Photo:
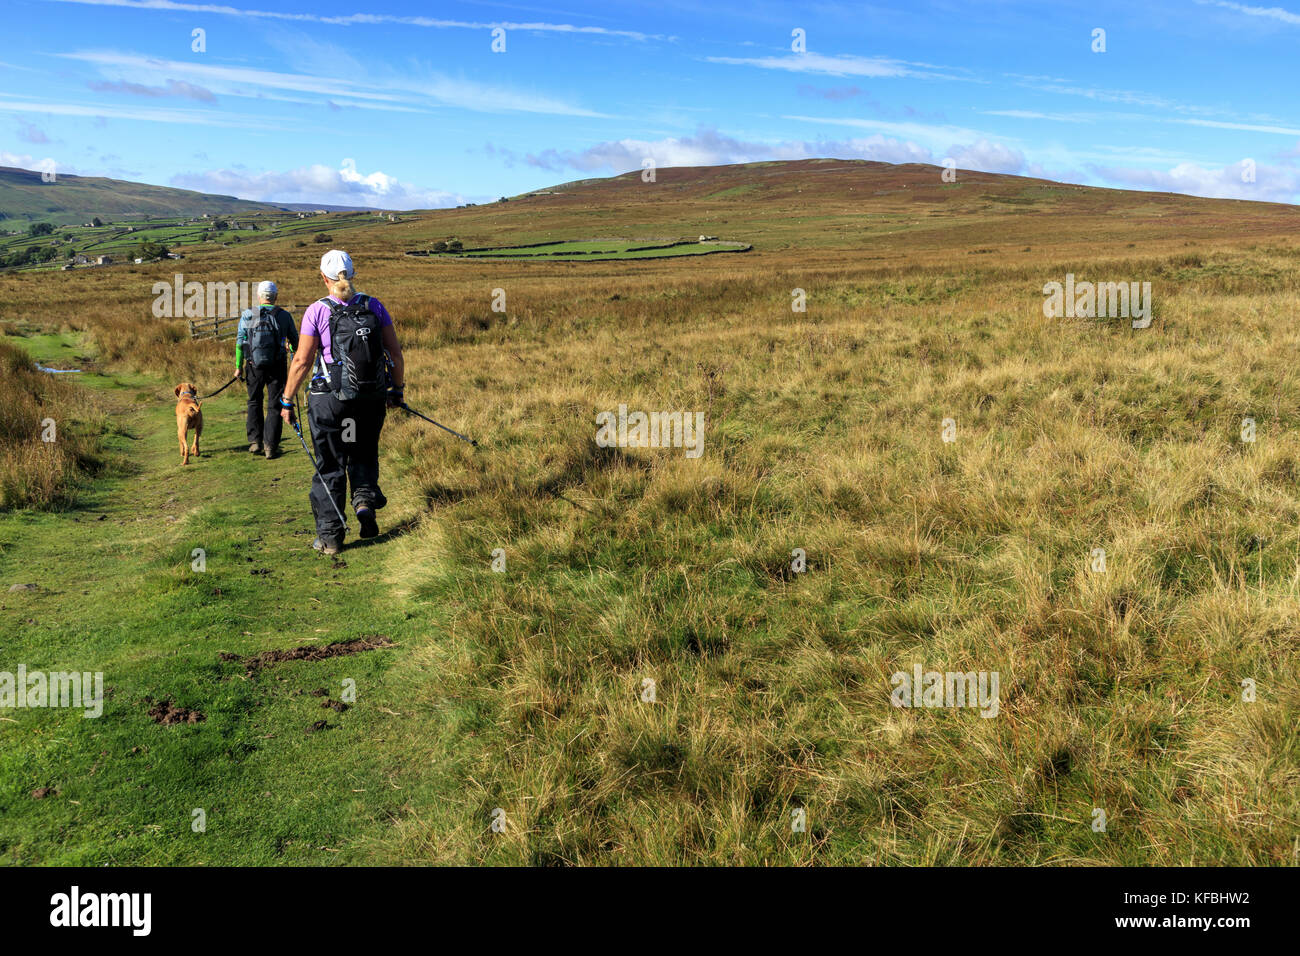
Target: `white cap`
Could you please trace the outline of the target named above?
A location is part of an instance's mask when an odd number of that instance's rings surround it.
[[[354,269],[352,261],[345,251],[335,249],[327,252],[321,259],[320,270],[325,277],[332,280],[344,277],[351,279],[354,275]]]
[[[278,295],[278,289],[275,283],[269,280],[264,280],[257,285],[257,293],[260,298]]]

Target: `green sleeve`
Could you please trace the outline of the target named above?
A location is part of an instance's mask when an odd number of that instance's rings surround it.
[[[236,367],[242,367],[243,363],[243,346],[240,344],[236,344],[235,361]]]
[[[299,345],[299,335],[292,314],[286,310],[282,310],[283,329],[285,334],[286,340],[290,343],[290,347],[292,351],[296,352]]]

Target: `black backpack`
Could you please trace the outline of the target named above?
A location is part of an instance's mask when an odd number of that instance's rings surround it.
[[[320,300],[330,309],[330,346],[332,358],[329,380],[335,395],[342,400],[346,400],[383,394],[387,387],[385,355],[380,318],[369,308],[370,297],[361,293],[351,304],[340,304],[327,297]]]
[[[248,331],[248,343],[250,360],[253,366],[263,368],[274,364],[282,355],[281,331],[276,316],[277,307],[272,305],[261,305]]]

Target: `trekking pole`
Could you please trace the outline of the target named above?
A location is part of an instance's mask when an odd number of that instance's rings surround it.
[[[346,520],[332,496],[314,457],[306,444],[299,420],[296,403],[295,401],[291,424],[300,441],[304,450],[312,464],[316,474],[322,482],[322,486],[345,529],[347,525]]]
[[[410,408],[404,401],[396,406],[417,417],[444,430],[456,437],[467,442],[473,446],[478,447],[477,441],[451,429],[444,425]]]

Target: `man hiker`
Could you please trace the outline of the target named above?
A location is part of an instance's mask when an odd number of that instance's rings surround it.
[[[298,346],[299,336],[289,312],[275,305],[279,290],[273,281],[261,281],[257,288],[260,305],[241,314],[236,337],[236,374],[246,382],[248,394],[246,425],[250,453],[263,453],[268,460],[278,456],[283,424],[278,411],[287,376],[287,352],[295,352]],[[263,391],[269,414],[263,415]]]
[[[351,502],[363,539],[379,535],[375,512],[388,503],[379,486],[378,441],[388,408],[403,403],[404,361],[391,317],[379,299],[355,292],[351,281],[355,273],[352,261],[345,251],[331,250],[321,258],[320,271],[328,295],[305,309],[296,351],[280,403],[283,420],[293,424],[293,396],[312,372],[306,409],[319,469],[311,484],[310,499],[318,535],[312,547],[330,556],[341,549],[346,528],[340,522],[351,483]],[[391,377],[385,355],[391,360]]]

